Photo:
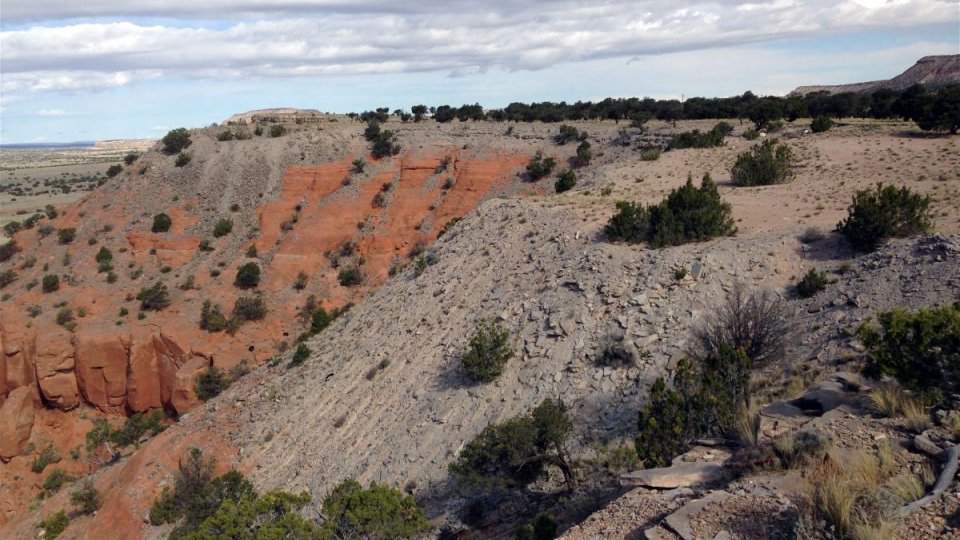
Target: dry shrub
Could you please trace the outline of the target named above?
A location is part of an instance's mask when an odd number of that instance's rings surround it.
[[[751,405],[741,404],[736,414],[734,425],[734,431],[737,439],[743,447],[755,447],[758,443],[758,436],[760,429],[760,417],[758,408]]]
[[[905,428],[919,433],[931,427],[931,420],[928,412],[922,401],[899,388],[893,385],[883,385],[873,390],[869,395],[872,407],[876,413],[886,417],[903,417]]]
[[[743,283],[737,283],[722,304],[694,331],[693,342],[693,354],[702,358],[715,353],[725,344],[735,348],[742,348],[756,367],[781,359],[792,329],[787,304],[778,296],[771,292],[761,290],[750,292]]]

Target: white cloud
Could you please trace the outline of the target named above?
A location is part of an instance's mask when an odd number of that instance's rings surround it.
[[[6,21],[60,21],[60,25],[32,26],[0,33],[3,79],[0,89],[7,93],[89,90],[120,86],[147,78],[170,77],[226,78],[309,77],[358,74],[439,71],[459,76],[497,68],[509,71],[541,69],[571,61],[642,56],[760,42],[789,37],[862,28],[905,26],[957,20],[957,0],[720,0],[679,3],[667,0],[590,2],[570,0],[472,2],[465,0],[411,2],[406,5],[378,0],[211,0],[150,0],[118,3],[112,0],[61,1],[5,0]],[[88,22],[64,25],[62,21],[76,17],[147,17],[157,15],[188,22],[163,25],[129,22]],[[204,26],[203,16],[220,21],[216,26]]]
[[[37,116],[48,117],[58,117],[67,116],[68,113],[62,109],[41,109],[37,111]]]

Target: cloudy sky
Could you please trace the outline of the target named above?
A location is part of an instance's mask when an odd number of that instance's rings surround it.
[[[0,143],[156,137],[172,127],[205,125],[244,110],[285,105],[345,113],[384,106],[407,109],[415,103],[458,105],[469,101],[495,108],[516,101],[598,99],[609,96],[727,96],[750,89],[761,94],[782,94],[801,84],[854,82],[895,76],[926,54],[960,54],[960,0],[719,0],[686,2],[675,0],[418,0],[0,0]]]

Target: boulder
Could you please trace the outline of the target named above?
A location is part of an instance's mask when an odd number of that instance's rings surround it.
[[[30,437],[36,410],[40,404],[35,388],[31,385],[19,387],[10,392],[0,409],[0,460],[6,462],[24,450]]]
[[[131,339],[129,366],[127,381],[127,407],[134,412],[141,412],[162,407],[163,403],[163,396],[160,371],[160,354],[158,353],[156,339],[152,332],[142,332],[133,335]]]
[[[210,366],[208,359],[196,355],[177,370],[172,391],[170,402],[178,414],[183,414],[198,406],[202,403],[194,394],[194,388],[197,377]]]
[[[723,480],[727,475],[720,465],[713,463],[692,462],[694,463],[680,463],[669,467],[655,468],[625,473],[620,476],[620,485],[632,487],[643,487],[659,489],[668,489],[713,483]]]

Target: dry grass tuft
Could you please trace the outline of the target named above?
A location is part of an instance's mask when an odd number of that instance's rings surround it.
[[[909,397],[904,403],[903,414],[906,428],[917,433],[920,433],[931,427],[932,424],[930,416],[923,403],[918,400]]]
[[[759,409],[752,405],[741,405],[737,413],[734,425],[735,434],[739,442],[745,447],[755,447],[758,443],[758,437],[760,429],[760,420]]]
[[[883,385],[873,390],[869,395],[874,411],[882,416],[891,417],[902,417],[906,428],[919,433],[929,428],[932,424],[930,416],[922,402],[908,393],[893,385]]]

